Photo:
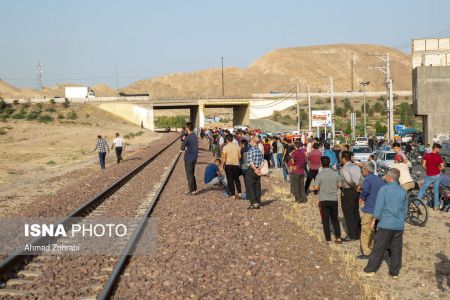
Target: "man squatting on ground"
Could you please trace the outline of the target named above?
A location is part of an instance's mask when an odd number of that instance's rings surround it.
[[[97,139],[98,137],[96,145],[92,152],[95,152],[98,148],[99,157],[99,161],[101,168],[101,169],[105,169],[105,163],[106,153],[109,152],[109,147],[107,142],[100,134],[99,136],[98,134]]]
[[[205,170],[205,174],[204,181],[207,187],[214,187],[222,185],[226,188],[227,184],[227,180],[226,176],[223,175],[219,168],[221,164],[221,160],[218,158],[216,158],[213,163],[210,163]]]
[[[197,195],[197,187],[195,175],[195,168],[198,156],[198,139],[197,135],[193,133],[193,124],[189,121],[185,126],[185,130],[187,134],[184,139],[181,145],[181,151],[185,151],[184,155],[185,169],[188,185],[189,190],[186,194],[193,195]]]
[[[376,231],[374,241],[374,246],[369,258],[367,266],[364,269],[363,276],[374,276],[378,270],[385,256],[386,251],[389,249],[388,262],[389,274],[395,278],[398,277],[402,262],[402,250],[403,242],[404,222],[408,209],[408,197],[405,191],[397,182],[400,176],[400,170],[392,168],[387,173],[385,179],[387,183],[379,190],[376,201],[375,208],[373,214],[374,218],[371,223],[372,230]],[[375,226],[378,219],[378,227]]]

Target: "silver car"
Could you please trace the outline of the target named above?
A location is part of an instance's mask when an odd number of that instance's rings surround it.
[[[391,150],[389,151],[381,151],[376,155],[376,159],[377,167],[383,171],[386,172],[391,168],[394,163],[395,157],[397,155],[395,151]],[[411,172],[412,167],[411,163],[409,161],[407,163],[410,170]]]
[[[372,153],[372,151],[370,147],[366,146],[354,146],[352,149],[354,156],[353,160],[359,162],[363,162],[368,161],[369,157]]]

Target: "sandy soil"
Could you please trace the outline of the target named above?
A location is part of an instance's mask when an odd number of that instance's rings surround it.
[[[331,254],[329,261],[344,261],[346,265],[345,271],[347,275],[358,280],[364,284],[366,292],[384,299],[448,299],[450,288],[450,247],[448,243],[450,226],[449,215],[441,212],[436,212],[431,210],[428,221],[425,227],[417,227],[406,224],[404,236],[403,259],[403,266],[401,270],[399,279],[395,280],[389,276],[386,262],[382,266],[375,277],[369,279],[362,278],[358,275],[366,265],[367,261],[355,259],[360,253],[359,242],[347,242],[341,245],[330,244]],[[324,240],[323,232],[318,207],[318,197],[310,193],[307,204],[294,204],[294,199],[289,192],[289,186],[281,180],[281,172],[275,171],[270,178],[265,178],[265,185],[271,184],[267,197],[283,200],[291,203],[291,210],[286,213],[285,217],[300,226],[303,231],[320,241]],[[341,223],[341,229],[345,229],[342,211],[338,210]]]
[[[69,172],[83,168],[97,168],[97,154],[91,152],[95,146],[97,134],[102,134],[111,145],[115,132],[119,132],[123,136],[130,133],[136,134],[142,130],[142,134],[133,138],[126,139],[125,157],[160,136],[155,133],[141,128],[107,112],[90,105],[76,105],[72,104],[70,108],[64,109],[57,105],[58,112],[66,113],[74,108],[79,117],[73,121],[65,120],[61,122],[56,120],[51,123],[40,123],[36,121],[16,120],[10,120],[0,126],[7,129],[7,133],[0,136],[0,208],[8,208],[29,202],[33,198],[45,195],[51,195],[57,190],[78,179],[63,176]],[[111,151],[107,156],[107,162],[114,162],[114,155]],[[55,120],[57,113],[53,113]]]

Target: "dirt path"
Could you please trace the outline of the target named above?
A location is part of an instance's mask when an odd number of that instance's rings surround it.
[[[204,190],[197,196],[185,196],[186,184],[182,160],[178,165],[153,214],[158,223],[158,249],[155,257],[133,257],[115,295],[115,299],[139,299],[149,297],[157,299],[178,298],[260,299],[267,298],[290,299],[344,299],[361,298],[364,294],[363,287],[355,281],[349,281],[345,287],[335,284],[336,280],[345,280],[344,265],[337,261],[330,262],[329,257],[332,253],[326,245],[301,231],[299,227],[282,217],[291,208],[287,202],[266,198],[261,210],[247,210],[248,202],[241,200],[232,200],[225,197],[219,190]],[[196,172],[197,180],[201,185],[205,168],[211,157],[208,152],[202,150]],[[265,184],[264,189],[271,188]]]
[[[429,210],[429,220],[425,227],[417,227],[406,224],[404,236],[403,263],[399,279],[393,280],[388,274],[387,266],[384,262],[376,276],[370,279],[360,279],[366,287],[372,287],[372,292],[385,298],[400,299],[448,299],[450,294],[450,246],[449,242],[450,230],[449,214]],[[270,177],[273,187],[268,196],[272,198],[281,200],[289,205],[290,209],[285,213],[285,217],[300,226],[301,230],[318,241],[324,241],[323,231],[318,208],[318,196],[310,194],[307,204],[293,204],[294,199],[289,193],[289,186],[281,180],[281,172],[273,172]],[[359,277],[358,273],[366,266],[367,260],[359,260],[355,257],[360,254],[359,242],[348,242],[341,245],[330,244],[329,252],[333,258],[345,262],[345,272],[352,277]],[[338,210],[342,228],[344,228],[342,211]]]

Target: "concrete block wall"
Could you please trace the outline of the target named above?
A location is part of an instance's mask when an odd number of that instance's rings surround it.
[[[435,134],[446,133],[450,133],[450,66],[419,66],[413,70],[412,78],[413,84],[413,105],[414,113],[419,116],[423,116],[423,131],[426,143],[431,143]]]

